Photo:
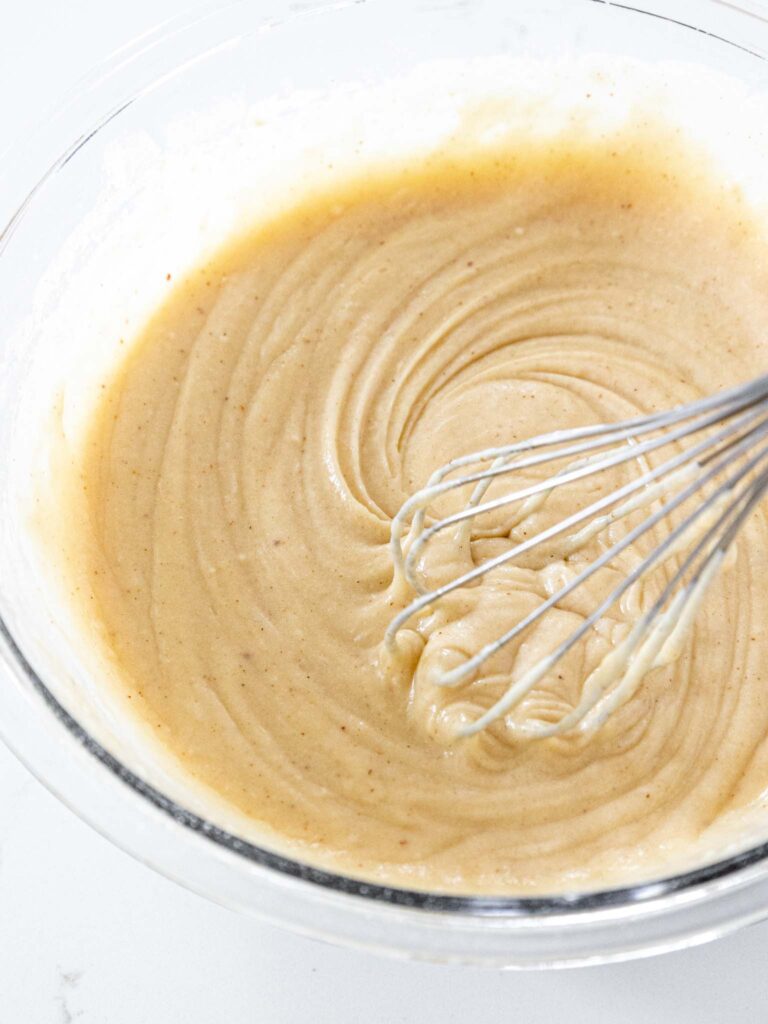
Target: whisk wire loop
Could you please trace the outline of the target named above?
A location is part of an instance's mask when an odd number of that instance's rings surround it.
[[[459,736],[476,734],[504,715],[508,729],[528,738],[543,738],[575,730],[591,735],[637,689],[648,670],[677,656],[709,584],[738,533],[768,487],[768,443],[761,444],[768,434],[768,380],[768,376],[670,410],[619,422],[555,431],[512,444],[457,457],[436,470],[426,485],[407,500],[393,521],[390,546],[396,574],[408,582],[417,596],[393,618],[385,634],[385,646],[396,651],[398,633],[413,618],[459,588],[475,585],[494,570],[577,528],[560,546],[565,560],[607,528],[632,513],[662,501],[660,505],[504,633],[459,664],[431,680],[438,686],[453,687],[470,682],[482,665],[650,531],[673,522],[673,514],[690,498],[699,503],[624,577],[568,637],[516,679],[487,711],[458,730]],[[456,526],[456,543],[471,554],[471,541],[484,535],[477,527],[478,517],[515,505],[519,506],[500,533],[511,538],[514,528],[540,509],[553,491],[633,461],[644,468],[639,475],[560,520],[431,590],[418,576],[427,547],[437,533]],[[534,718],[509,719],[509,715],[632,586],[651,570],[682,551],[683,559],[653,604],[586,678],[576,705],[553,723]],[[489,486],[503,477],[558,461],[566,464],[549,476],[484,502]],[[473,488],[463,508],[425,525],[428,509],[444,494],[466,487]],[[686,445],[657,466],[650,466],[646,457],[665,447]],[[456,472],[478,466],[482,468],[456,476]]]

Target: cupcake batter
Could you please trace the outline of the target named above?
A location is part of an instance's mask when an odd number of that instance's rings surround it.
[[[102,392],[79,469],[89,514],[88,543],[78,556],[90,583],[84,606],[101,624],[108,655],[127,697],[193,778],[253,820],[268,842],[331,869],[397,885],[452,892],[529,893],[620,884],[667,872],[705,846],[710,825],[755,801],[768,784],[768,597],[757,581],[768,550],[768,525],[761,511],[747,524],[729,571],[715,581],[682,657],[649,675],[636,695],[588,745],[567,737],[530,744],[512,741],[501,725],[469,740],[451,741],[452,715],[487,707],[491,700],[478,683],[446,693],[429,685],[429,666],[452,646],[474,650],[540,599],[542,566],[529,565],[456,596],[440,616],[413,623],[411,660],[393,668],[380,655],[385,626],[412,596],[394,585],[387,547],[392,516],[435,468],[454,456],[552,429],[632,416],[676,404],[765,372],[768,350],[768,263],[764,237],[741,199],[648,126],[597,141],[526,139],[491,152],[442,152],[420,167],[391,167],[311,198],[268,224],[257,225],[182,282],[169,284],[169,297]],[[556,692],[538,697],[568,702],[579,680],[650,597],[640,592],[566,666]],[[525,648],[509,652],[502,671],[544,652],[590,608],[589,592],[553,615]],[[482,558],[511,542],[502,536],[479,541]]]

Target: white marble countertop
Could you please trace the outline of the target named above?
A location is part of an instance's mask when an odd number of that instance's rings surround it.
[[[623,965],[539,974],[505,973],[389,961],[295,937],[210,904],[150,871],[104,841],[49,794],[0,746],[0,1024],[330,1024],[479,1024],[504,1020],[543,1024],[562,1018],[572,1024],[648,1024],[765,1024],[768,1019],[768,923],[698,949]],[[133,0],[129,5],[103,0],[0,0],[0,141],[16,134],[60,91],[109,50],[164,18],[190,6],[187,0]]]

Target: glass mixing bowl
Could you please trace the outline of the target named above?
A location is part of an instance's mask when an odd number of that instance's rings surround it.
[[[629,888],[527,899],[447,896],[388,888],[332,874],[273,852],[204,817],[170,773],[155,765],[100,696],[45,591],[23,538],[36,427],[51,417],[75,422],[82,409],[76,400],[52,410],[49,376],[89,377],[114,354],[118,334],[133,330],[162,293],[161,281],[197,260],[213,225],[228,230],[238,222],[240,203],[262,171],[282,172],[280,149],[265,148],[261,168],[244,162],[230,194],[209,202],[210,173],[225,134],[230,144],[255,104],[312,103],[329,87],[395,77],[426,61],[523,54],[550,58],[589,50],[650,60],[692,61],[737,78],[755,91],[768,85],[768,8],[753,2],[638,0],[633,6],[597,0],[365,0],[315,5],[292,3],[267,22],[259,6],[243,0],[174,21],[107,60],[40,126],[7,155],[2,166],[0,260],[0,504],[0,656],[4,666],[0,688],[0,733],[37,777],[95,828],[142,861],[213,900],[312,935],[400,955],[499,966],[554,966],[629,958],[702,942],[768,915],[768,844],[760,845],[691,872]],[[185,157],[170,173],[166,157],[181,141]],[[80,335],[103,338],[103,352],[83,348]]]

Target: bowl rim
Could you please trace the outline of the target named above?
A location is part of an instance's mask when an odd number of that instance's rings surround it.
[[[461,895],[385,885],[321,868],[266,848],[218,826],[175,801],[137,775],[93,737],[59,701],[29,661],[0,610],[0,654],[29,684],[51,713],[81,747],[131,791],[183,827],[252,864],[328,891],[395,907],[471,917],[544,918],[577,912],[615,910],[654,903],[664,898],[697,890],[709,883],[732,879],[748,868],[768,861],[768,841],[698,868],[632,885],[538,896]],[[76,82],[34,125],[25,140],[35,137],[85,95],[94,91],[117,72],[185,30],[225,12],[247,7],[247,0],[216,0],[168,19],[109,54]],[[141,95],[151,90],[163,76],[155,76],[144,86],[91,122],[33,184],[0,231],[0,259],[38,192],[83,146]],[[387,0],[316,0],[280,18],[258,17],[243,36],[278,28],[293,21],[361,6],[383,5]],[[640,6],[615,0],[581,0],[658,19],[705,35],[768,62],[768,51],[749,47],[697,26]],[[768,27],[768,5],[759,10],[754,0],[699,0],[703,3],[753,18]],[[60,796],[52,782],[29,765],[22,753],[5,738],[9,748],[56,797]],[[19,147],[13,143],[0,152],[0,173],[7,167]],[[197,52],[200,60],[221,46],[220,42]],[[97,828],[76,806],[70,807],[83,820]],[[110,841],[120,842],[105,832]]]

